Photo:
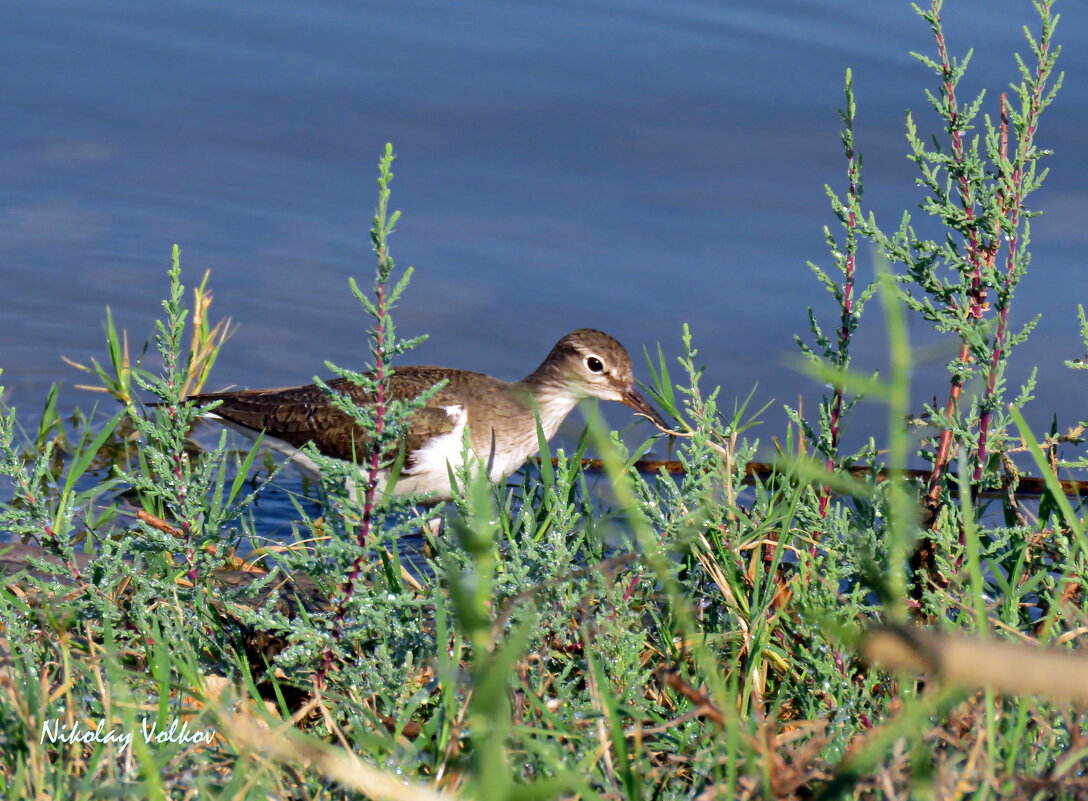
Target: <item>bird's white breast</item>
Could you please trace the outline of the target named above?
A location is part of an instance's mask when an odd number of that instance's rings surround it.
[[[440,495],[448,497],[450,493],[449,468],[457,469],[463,463],[464,449],[464,433],[468,417],[465,407],[459,403],[442,407],[453,422],[453,427],[450,432],[427,439],[412,455],[410,467],[404,471],[398,479],[395,490],[399,494],[438,490]]]

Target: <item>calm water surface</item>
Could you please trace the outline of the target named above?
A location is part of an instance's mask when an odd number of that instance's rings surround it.
[[[587,325],[610,331],[636,352],[657,342],[677,354],[682,322],[693,326],[708,385],[723,384],[727,400],[758,383],[757,398],[785,403],[819,391],[789,366],[809,305],[832,311],[804,263],[828,263],[821,228],[832,221],[822,186],[844,184],[838,129],[844,70],[855,70],[868,203],[889,226],[918,200],[901,133],[907,107],[932,129],[921,87],[926,71],[907,52],[932,48],[928,31],[905,2],[845,0],[509,3],[402,2],[383,4],[282,0],[237,4],[185,0],[169,3],[8,2],[0,13],[0,282],[0,361],[11,402],[32,418],[49,383],[63,380],[62,408],[89,403],[60,357],[103,358],[102,321],[107,304],[137,343],[150,333],[165,286],[171,243],[180,242],[189,285],[210,268],[215,312],[241,325],[213,372],[212,387],[302,384],[333,363],[360,366],[366,322],[347,289],[347,277],[370,275],[367,229],[375,200],[375,164],[386,140],[398,149],[393,203],[405,213],[393,246],[399,264],[418,268],[397,319],[402,333],[432,335],[411,361],[461,366],[512,379],[525,375],[565,331]],[[1039,142],[1056,151],[1047,188],[1038,194],[1034,268],[1018,298],[1018,320],[1043,310],[1044,321],[1011,370],[1015,381],[1034,363],[1041,368],[1035,419],[1084,417],[1084,377],[1060,366],[1080,353],[1074,307],[1087,299],[1083,253],[1088,242],[1087,17],[1079,5],[1065,2],[1059,31],[1067,86],[1043,121]],[[1028,0],[950,0],[946,13],[953,50],[977,49],[967,86],[999,91],[1016,76],[1012,50],[1027,51],[1019,28],[1034,21]],[[864,364],[883,362],[875,305],[858,348]],[[942,366],[919,373],[919,400],[947,392]],[[783,430],[776,411],[763,439]]]

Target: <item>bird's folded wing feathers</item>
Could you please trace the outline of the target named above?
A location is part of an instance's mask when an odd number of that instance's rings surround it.
[[[324,455],[349,461],[361,461],[366,451],[367,439],[362,428],[347,414],[330,403],[327,393],[315,384],[292,388],[268,390],[248,390],[192,396],[190,400],[203,404],[221,402],[212,413],[232,423],[257,431],[265,430],[294,447],[301,447],[312,441]],[[442,406],[456,402],[440,392],[430,401],[429,406],[415,411],[411,417],[407,446],[409,454],[418,449],[421,444],[432,437],[450,433],[456,423]],[[329,387],[339,394],[349,397],[358,405],[365,406],[374,403],[374,396],[346,379],[335,379],[328,382]],[[433,384],[421,385],[414,382],[393,381],[391,388],[392,399],[411,399]]]

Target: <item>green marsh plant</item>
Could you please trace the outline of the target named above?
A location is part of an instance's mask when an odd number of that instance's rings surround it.
[[[916,9],[933,31],[937,58],[915,54],[938,77],[939,91],[926,94],[942,125],[946,143],[930,145],[920,136],[913,115],[907,116],[907,141],[920,174],[917,180],[927,193],[920,205],[926,214],[939,220],[949,234],[941,240],[919,236],[906,213],[898,229],[890,236],[874,225],[864,230],[890,260],[905,267],[902,300],[938,332],[958,339],[958,355],[947,365],[951,377],[945,406],[925,409],[940,430],[934,450],[928,452],[932,465],[926,493],[927,508],[934,515],[945,496],[944,476],[957,448],[970,453],[971,481],[986,487],[1000,482],[1000,457],[1007,446],[1006,386],[1003,376],[1011,351],[1026,339],[1037,322],[1037,316],[1018,329],[1010,329],[1009,314],[1015,293],[1030,264],[1031,219],[1038,214],[1028,206],[1030,195],[1042,185],[1047,173],[1040,160],[1050,153],[1036,145],[1041,116],[1059,91],[1063,76],[1053,72],[1061,48],[1052,43],[1059,16],[1053,13],[1054,0],[1033,2],[1041,24],[1037,36],[1024,29],[1033,60],[1016,59],[1021,81],[999,96],[994,115],[979,115],[986,99],[985,91],[970,100],[960,97],[959,87],[972,53],[959,60],[950,54],[941,19],[942,2],[934,0],[928,9]],[[1012,404],[1021,406],[1033,397],[1034,375],[1021,388]],[[967,408],[961,403],[965,387],[976,377],[982,386]]]
[[[1053,97],[1053,4],[1040,1],[1041,34],[1030,38],[1034,60],[976,137],[981,102],[956,97],[965,64],[949,55],[937,2],[919,12],[934,33],[939,145],[926,145],[911,122],[907,140],[926,194],[922,206],[948,234],[925,240],[906,218],[896,233],[884,234],[863,202],[852,75],[848,73],[842,142],[847,163],[845,195],[829,192],[840,230],[826,233],[832,262],[815,273],[834,301],[830,324],[809,311],[811,334],[801,345],[811,373],[830,389],[812,420],[794,412],[777,464],[754,472],[763,409],[753,395],[731,404],[704,383],[692,332],[685,327],[675,363],[659,348],[651,362],[652,398],[678,421],[674,473],[642,474],[633,467],[654,443],[628,444],[592,413],[573,453],[541,443],[541,463],[510,484],[495,487],[466,465],[455,472],[455,502],[426,512],[443,518],[442,534],[423,532],[412,501],[381,491],[377,475],[400,470],[404,423],[415,407],[387,394],[394,363],[417,341],[398,338],[391,317],[412,272],[397,273],[388,244],[398,216],[389,210],[392,150],[380,160],[378,203],[371,232],[377,264],[369,290],[350,283],[370,322],[369,359],[357,372],[328,366],[374,400],[364,408],[330,396],[368,432],[357,444],[362,469],[319,459],[325,476],[316,505],[299,500],[292,540],[261,555],[268,572],[225,587],[228,545],[261,532],[245,482],[255,451],[197,453],[186,439],[197,412],[185,398],[212,363],[185,333],[188,322],[215,346],[220,336],[185,312],[177,258],[153,351],[163,362],[158,374],[129,359],[113,325],[107,324],[109,364],[95,372],[124,408],[110,419],[61,419],[52,394],[38,429],[22,439],[11,411],[0,420],[0,470],[12,487],[0,512],[4,529],[43,546],[27,572],[0,588],[0,796],[92,798],[99,792],[153,797],[347,799],[364,792],[396,798],[556,799],[959,798],[1078,798],[1084,794],[1084,711],[1020,691],[1013,675],[996,689],[951,686],[934,657],[949,637],[981,647],[1009,639],[1076,653],[1087,626],[1085,512],[1058,474],[1085,464],[1060,458],[1077,435],[1035,437],[1009,400],[1002,378],[1009,351],[1028,331],[1012,329],[1005,313],[1028,264],[1029,196],[1043,178],[1035,141],[1039,115]],[[931,410],[938,434],[920,446],[906,424],[914,359],[906,334],[908,315],[917,313],[957,343],[949,388],[954,405]],[[219,736],[208,748],[42,742],[42,725],[53,718],[130,729],[144,719],[163,724],[173,716],[214,727]],[[866,661],[875,636],[910,646],[914,620],[926,621],[927,676]],[[890,350],[878,375],[860,375],[854,364],[862,312],[873,298],[881,310]],[[887,433],[845,453],[848,414],[861,399],[887,408]],[[1049,489],[1039,504],[1021,498],[1006,460],[1020,441]],[[874,281],[861,280],[868,242],[882,255]],[[930,539],[933,570],[912,568],[910,554]],[[913,483],[906,468],[921,449],[930,471]],[[156,405],[139,415],[131,390],[153,394]],[[601,457],[598,475],[582,469],[589,452]],[[999,482],[1001,520],[986,506]]]
[[[999,96],[993,116],[982,114],[986,93],[964,100],[959,87],[972,55],[959,59],[950,53],[941,17],[943,2],[934,0],[926,8],[915,6],[916,13],[931,27],[936,55],[913,54],[937,76],[938,89],[926,95],[941,125],[941,133],[928,142],[911,113],[907,115],[907,143],[920,175],[915,181],[925,192],[919,207],[942,226],[945,233],[931,238],[918,233],[906,211],[896,231],[887,233],[861,203],[860,156],[856,154],[853,133],[855,114],[851,72],[847,73],[842,139],[847,160],[847,192],[842,199],[828,187],[833,209],[844,230],[842,242],[826,234],[841,282],[814,266],[816,274],[840,306],[838,337],[827,336],[810,310],[813,346],[800,343],[810,361],[842,371],[849,367],[849,344],[873,285],[864,288],[854,304],[858,243],[865,240],[898,269],[901,300],[940,334],[956,340],[956,356],[947,364],[951,378],[944,406],[925,405],[923,414],[938,432],[919,452],[930,463],[925,492],[926,518],[934,531],[941,511],[954,496],[949,494],[949,468],[960,450],[968,454],[968,474],[959,476],[980,489],[994,489],[1015,480],[1015,468],[1009,455],[1017,443],[1006,434],[1011,421],[1004,407],[1010,403],[1004,375],[1011,351],[1026,339],[1038,321],[1038,316],[1017,329],[1010,326],[1009,315],[1015,293],[1030,264],[1030,197],[1047,176],[1040,162],[1048,153],[1036,144],[1041,115],[1054,99],[1063,79],[1053,71],[1060,49],[1052,41],[1059,16],[1053,13],[1053,0],[1033,2],[1039,21],[1039,34],[1024,30],[1033,59],[1015,59],[1021,80]],[[832,378],[834,393],[821,402],[818,425],[811,425],[793,413],[829,467],[856,464],[860,455],[872,460],[872,451],[846,456],[838,453],[844,413],[856,399],[844,404],[842,387]],[[947,559],[931,536],[921,539],[914,561],[929,577],[945,582],[949,571],[936,564]],[[1019,408],[1034,397],[1034,372],[1011,402]],[[827,489],[821,497],[821,514],[827,514]]]

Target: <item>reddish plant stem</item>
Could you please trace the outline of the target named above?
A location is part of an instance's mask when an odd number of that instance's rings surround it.
[[[967,227],[968,251],[968,262],[971,267],[969,318],[981,320],[985,312],[987,291],[983,281],[984,262],[991,267],[996,253],[996,242],[982,254],[976,222],[973,193],[964,167],[966,161],[962,133],[957,126],[959,116],[951,63],[940,22],[938,5],[934,1],[931,8],[935,20],[934,31],[943,78],[947,112],[948,128],[952,141],[952,155],[958,175],[956,180]],[[934,521],[939,507],[943,474],[952,455],[953,437],[951,428],[945,428],[941,433],[928,483],[926,507]],[[952,379],[949,395],[943,414],[949,419],[955,414],[964,383],[964,378],[958,375]],[[958,360],[964,365],[972,359],[969,345],[966,341],[961,344]]]
[[[68,564],[71,576],[83,586],[85,586],[81,572],[74,560]],[[59,544],[59,537],[48,523],[43,525],[43,531],[53,542]]]
[[[372,528],[380,469],[381,447],[386,411],[386,363],[384,345],[384,324],[386,316],[386,288],[384,280],[379,280],[376,291],[377,321],[374,352],[376,390],[374,407],[375,423],[375,435],[371,441],[363,512],[357,538],[359,549],[347,579],[343,584],[337,605],[331,634],[334,640],[340,641],[343,633],[343,622],[358,579],[361,574],[365,556],[364,549]],[[316,675],[317,686],[322,687],[325,678],[332,669],[336,657],[331,649],[326,649],[322,658],[322,664]],[[379,263],[385,265],[389,251],[383,247],[378,254]]]
[[[187,491],[183,478],[183,451],[179,449],[172,454],[177,494],[179,526],[182,540],[185,546],[185,559],[188,566],[187,579],[195,585],[198,575],[195,553],[191,543],[192,533],[191,526],[182,514],[182,508],[187,495]],[[168,350],[165,362],[167,376],[167,386],[172,392],[176,385],[173,377],[177,364],[175,357],[175,349],[172,345]],[[168,410],[171,422],[177,421],[178,407],[172,403]]]
[[[1001,169],[1003,176],[1012,189],[1011,218],[1012,230],[1006,257],[1005,288],[1009,287],[1014,267],[1017,244],[1017,231],[1019,220],[1022,183],[1022,172],[1018,163],[1011,177],[1004,175],[1004,165]],[[1008,305],[1003,303],[1000,312],[992,350],[983,404],[984,408],[994,394],[1007,331]],[[979,421],[979,436],[973,478],[976,482],[981,480],[987,453],[988,434],[991,415],[991,411],[986,407]],[[1007,95],[1002,92],[1001,99],[1000,154],[1003,163],[1007,158],[1008,148],[1008,116]],[[1005,191],[1003,187],[999,194],[999,203],[1004,211],[1007,207]]]
[[[188,521],[179,515],[179,523],[182,539],[185,545],[185,556],[189,569],[187,573],[187,579],[195,583],[198,577],[198,572],[195,559],[195,552],[191,544],[192,531]],[[174,462],[175,478],[178,488],[177,496],[180,513],[187,494],[183,480],[182,455],[179,451],[173,455]],[[175,416],[176,408],[171,406],[171,418]]]
[[[952,434],[951,429],[947,428],[942,431],[938,444],[938,448],[934,458],[934,463],[929,477],[926,506],[930,512],[935,513],[940,504],[941,476],[951,457],[952,443]],[[949,396],[943,411],[944,415],[950,418],[956,411],[963,386],[963,380],[954,377]],[[960,362],[966,362],[970,357],[970,349],[968,343],[962,343],[958,358]]]
[[[48,522],[43,522],[42,527],[43,533],[53,542],[57,549],[57,553],[63,557],[63,552],[60,547],[60,539],[52,527]],[[36,496],[32,493],[28,484],[20,476],[19,483],[26,501],[33,508],[36,504]],[[69,562],[65,559],[71,574],[81,585],[86,585],[83,581],[82,576],[77,564],[73,561]]]
[[[853,294],[855,279],[856,251],[855,236],[857,221],[855,211],[858,189],[858,170],[851,132],[850,146],[847,155],[848,200],[846,248],[840,322],[838,362],[840,367],[844,367],[847,360],[850,336],[850,326],[853,313]],[[829,473],[834,470],[840,438],[842,411],[844,403],[842,387],[837,385],[834,390],[830,422],[830,452],[824,465]],[[830,487],[825,485],[822,489],[819,505],[820,518],[826,518],[830,497]]]
[[[641,582],[642,578],[641,574],[636,573],[625,590],[622,598],[622,602],[625,603],[633,597],[635,591]]]
[[[1004,283],[1007,299],[1013,278],[1019,237],[1018,232],[1023,198],[1024,176],[1024,161],[1032,146],[1041,107],[1049,43],[1045,40],[1040,43],[1040,56],[1027,119],[1022,135],[1018,138],[1015,158],[1010,176],[1003,176],[1010,191],[1006,194],[1003,189],[1001,197],[1003,211],[1009,218],[1011,229],[1006,257]],[[1006,299],[1000,311],[991,357],[990,367],[983,404],[986,409],[980,419],[979,428],[979,438],[973,479],[980,482],[988,453],[987,449],[989,429],[992,413],[988,406],[994,394],[1001,362],[1004,355],[1009,306]],[[1001,93],[1001,140],[1000,145],[1002,161],[1007,161],[1009,118],[1007,94]]]
[[[370,451],[367,486],[364,496],[364,510],[358,536],[358,543],[361,549],[365,546],[373,524],[373,512],[375,504],[380,467],[381,449],[386,410],[386,370],[384,346],[384,324],[386,312],[386,300],[385,285],[382,281],[377,288],[377,307],[378,315],[375,339],[375,371],[376,393],[374,408],[375,412],[375,433]],[[353,568],[348,580],[348,598],[353,590],[355,581],[360,573],[364,557],[361,551],[353,563]],[[387,251],[383,248],[379,258],[384,263],[387,257]]]

